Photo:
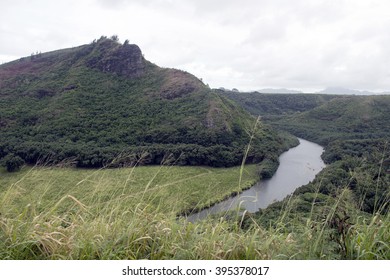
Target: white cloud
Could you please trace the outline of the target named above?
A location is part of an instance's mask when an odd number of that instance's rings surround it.
[[[140,46],[147,59],[161,66],[184,69],[202,78],[213,87],[237,88],[247,90],[268,87],[287,87],[301,89],[319,89],[329,86],[340,86],[371,90],[390,90],[389,54],[390,40],[390,2],[383,0],[342,0],[338,1],[326,0],[239,0],[92,0],[83,1],[75,0],[51,1],[0,0],[0,62],[28,55],[32,52],[45,51],[85,44],[102,35],[118,34],[121,40],[127,39]]]

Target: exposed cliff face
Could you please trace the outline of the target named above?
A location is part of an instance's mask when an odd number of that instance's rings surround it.
[[[92,46],[94,47],[87,62],[87,64],[89,67],[98,69],[103,72],[108,73],[115,73],[121,76],[125,76],[130,78],[135,77],[140,77],[144,73],[145,67],[145,62],[140,49],[137,45],[131,44],[127,44],[121,45],[108,39],[104,39],[103,41],[100,40]]]

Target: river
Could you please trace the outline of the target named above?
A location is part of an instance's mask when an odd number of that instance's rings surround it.
[[[272,178],[263,180],[259,182],[250,188],[235,196],[214,205],[197,213],[187,216],[188,221],[192,222],[206,217],[210,214],[213,214],[224,211],[237,209],[238,207],[251,213],[257,212],[259,209],[263,209],[272,203],[283,199],[288,195],[294,192],[295,189],[312,181],[319,172],[325,167],[325,163],[321,160],[321,155],[324,151],[323,147],[315,143],[299,138],[299,145],[292,148],[280,155],[279,160],[280,164],[276,172]]]

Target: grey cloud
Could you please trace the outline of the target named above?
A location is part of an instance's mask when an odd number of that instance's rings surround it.
[[[339,86],[372,90],[390,88],[389,72],[390,56],[390,2],[383,0],[342,0],[338,1],[286,0],[138,0],[124,0],[48,1],[7,0],[1,2],[0,17],[0,35],[4,38],[0,46],[1,59],[26,55],[34,51],[45,51],[87,43],[100,36],[116,34],[123,40],[127,39],[139,45],[148,59],[162,66],[179,68],[192,72],[214,87],[257,89],[267,87],[308,88],[323,88],[329,86]]]

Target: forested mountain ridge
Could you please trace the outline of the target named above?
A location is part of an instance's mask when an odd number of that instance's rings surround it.
[[[180,70],[161,68],[146,60],[138,46],[128,43],[120,44],[116,38],[103,37],[89,44],[73,48],[44,53],[38,53],[0,66],[0,157],[16,157],[28,163],[35,163],[40,160],[54,164],[67,160],[80,167],[123,166],[137,163],[150,164],[159,164],[168,159],[178,164],[191,165],[229,166],[240,164],[246,146],[249,142],[255,119],[233,102],[214,93],[198,79],[189,73]],[[276,157],[285,146],[284,140],[268,127],[260,123],[248,157],[248,162],[258,162],[267,157]]]

